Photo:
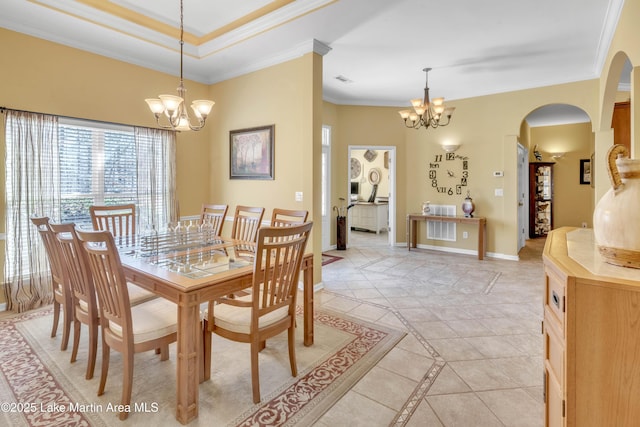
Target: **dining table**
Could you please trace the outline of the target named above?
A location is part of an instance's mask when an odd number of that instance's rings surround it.
[[[163,232],[139,237],[134,244],[121,245],[119,251],[126,280],[135,284],[177,304],[177,335],[176,418],[181,424],[186,424],[198,417],[199,399],[199,384],[202,378],[204,352],[212,349],[202,349],[201,309],[203,304],[252,286],[253,270],[253,261],[237,254],[236,248],[246,251],[254,243],[212,235],[198,231],[178,235],[173,232]],[[306,253],[303,258],[301,269],[303,281],[303,310],[304,346],[311,346],[314,340],[313,261],[313,253]]]

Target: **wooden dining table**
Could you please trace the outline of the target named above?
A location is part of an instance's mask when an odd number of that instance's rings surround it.
[[[181,247],[177,244],[174,249],[145,251],[138,247],[134,250],[123,247],[120,253],[126,279],[160,296],[176,303],[177,307],[178,328],[177,333],[176,418],[180,423],[185,424],[198,417],[200,372],[202,361],[201,341],[202,337],[201,322],[201,304],[227,295],[252,285],[253,263],[234,255],[234,248],[241,244],[245,248],[252,243],[231,239],[216,237],[213,241],[193,247]],[[313,296],[313,253],[304,255],[302,264],[303,288],[303,308],[304,346],[313,345],[313,319],[314,315]]]

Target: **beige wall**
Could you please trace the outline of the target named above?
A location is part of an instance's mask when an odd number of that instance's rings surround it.
[[[310,212],[309,219],[314,221],[314,227],[309,247],[321,253],[321,216],[319,212],[320,178],[319,164],[313,160],[320,159],[322,115],[321,92],[321,58],[317,54],[309,53],[301,58],[213,85],[211,95],[216,102],[217,111],[210,124],[211,137],[207,172],[200,178],[211,184],[206,199],[213,203],[225,203],[229,205],[231,214],[237,205],[261,206],[265,208],[265,220],[271,219],[272,208],[303,209]],[[229,180],[229,131],[275,124],[275,171],[273,180]],[[201,201],[196,199],[188,206],[191,214],[199,212]],[[315,271],[318,282],[320,277],[320,257],[316,257],[317,265]],[[303,192],[303,202],[295,201],[295,192]],[[226,234],[230,232],[231,224],[226,227]],[[199,182],[195,181],[189,185],[197,186]]]
[[[537,146],[543,157],[543,161],[554,161],[554,228],[565,226],[581,227],[584,222],[588,228],[592,228],[592,223],[594,191],[591,185],[580,185],[580,159],[590,159],[593,152],[593,134],[590,123],[582,123],[578,124],[538,127],[531,128],[531,144]],[[562,152],[566,153],[563,158],[553,159],[550,154],[554,153]]]

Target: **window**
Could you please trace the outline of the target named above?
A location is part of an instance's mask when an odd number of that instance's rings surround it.
[[[6,145],[5,178],[6,212],[6,238],[5,279],[12,283],[30,275],[32,279],[42,268],[38,246],[39,237],[29,218],[34,215],[44,215],[56,222],[73,222],[80,226],[91,224],[89,206],[94,204],[109,205],[132,203],[136,205],[137,229],[141,231],[152,226],[159,228],[167,224],[174,216],[175,170],[175,132],[59,117],[49,115],[7,110],[5,141]]]
[[[90,218],[88,209],[90,205],[113,205],[137,202],[137,171],[136,144],[133,127],[109,125],[96,126],[92,123],[60,119],[58,132],[59,144],[60,182],[60,196],[61,202],[60,213],[61,221],[82,224],[90,224]]]

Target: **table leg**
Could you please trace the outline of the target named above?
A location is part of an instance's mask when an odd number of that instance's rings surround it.
[[[483,261],[485,249],[485,236],[486,222],[482,220],[478,222],[479,229],[478,230],[478,259]]]
[[[313,257],[309,261],[305,262],[305,267],[303,271],[303,277],[304,285],[303,298],[304,336],[304,346],[311,346],[314,342],[314,295],[313,272]]]
[[[408,251],[410,251],[412,246],[412,242],[411,225],[412,222],[408,216],[407,215],[406,226],[406,235],[407,247]]]
[[[200,347],[198,342],[201,338],[199,306],[196,296],[187,295],[180,300],[178,306],[177,354],[177,400],[176,419],[183,424],[187,424],[198,416],[198,391],[200,372],[199,366],[200,356],[197,351]]]

